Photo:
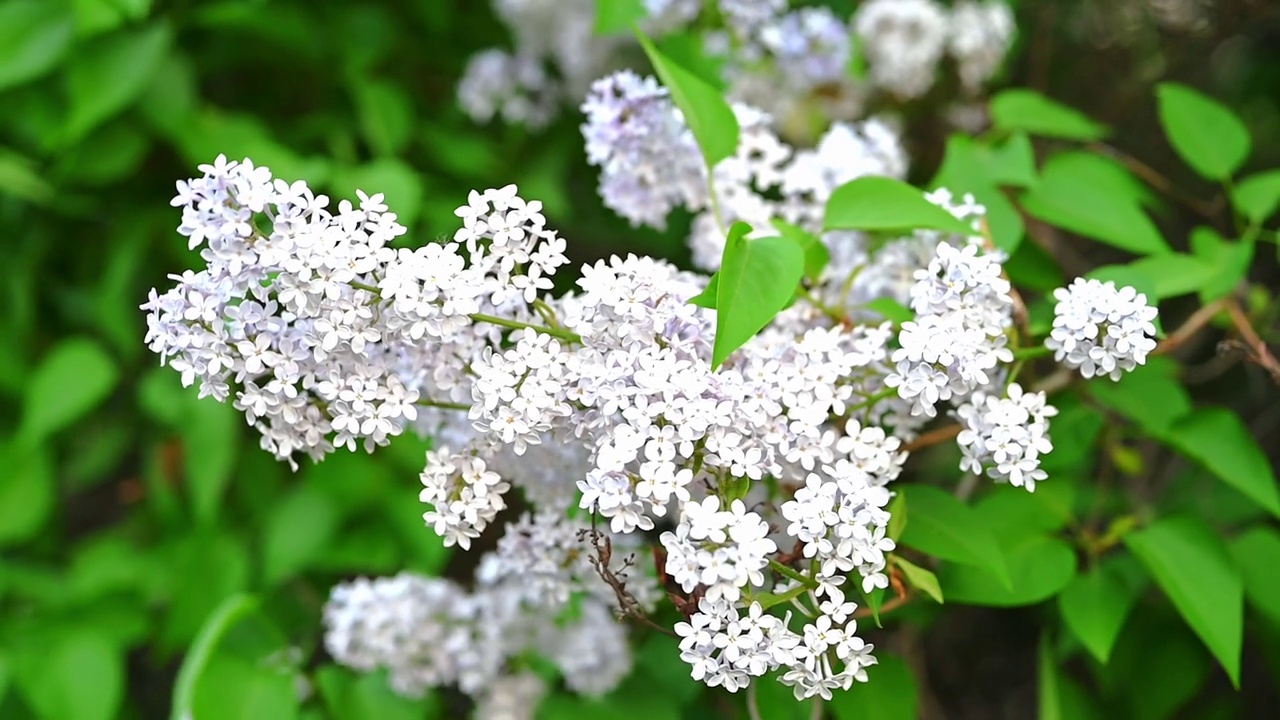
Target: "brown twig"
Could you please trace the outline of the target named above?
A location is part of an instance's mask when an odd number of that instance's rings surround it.
[[[903,445],[902,449],[909,452],[914,452],[921,449],[945,442],[957,436],[960,432],[962,428],[959,424],[953,424],[926,432],[914,440]]]
[[[649,618],[635,598],[625,586],[625,568],[634,566],[634,557],[629,556],[624,562],[622,575],[609,567],[612,557],[612,544],[610,539],[594,527],[595,518],[593,514],[593,525],[591,529],[581,531],[580,535],[589,535],[595,554],[589,560],[599,576],[614,591],[622,617],[633,619],[653,629],[673,637],[679,637],[674,631],[659,625]]]
[[[1226,298],[1221,298],[1203,306],[1197,310],[1172,333],[1159,343],[1152,353],[1154,355],[1161,355],[1171,352],[1187,341],[1210,322],[1220,312],[1228,307],[1232,303]]]
[[[901,571],[895,566],[890,569],[889,576],[889,582],[895,596],[881,605],[875,613],[869,607],[856,610],[853,614],[854,619],[862,619],[890,612],[905,605],[913,599],[913,594],[908,586],[904,583]]]
[[[1117,160],[1126,166],[1130,171],[1165,195],[1183,204],[1206,219],[1213,220],[1220,211],[1219,202],[1205,202],[1178,188],[1169,178],[1140,160],[1106,143],[1094,142],[1088,146],[1090,150]]]
[[[1246,314],[1235,300],[1231,299],[1226,304],[1226,309],[1247,348],[1247,358],[1267,371],[1275,383],[1280,384],[1280,363],[1271,352],[1269,347],[1257,333]]]

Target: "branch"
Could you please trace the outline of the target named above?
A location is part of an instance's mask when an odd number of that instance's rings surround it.
[[[649,618],[633,595],[625,588],[625,575],[621,576],[609,567],[612,556],[612,544],[610,539],[594,527],[595,517],[593,512],[593,528],[581,530],[579,536],[589,533],[595,554],[588,559],[601,578],[614,592],[619,606],[620,615],[638,621],[653,629],[673,637],[680,637],[674,631],[659,625]],[[627,558],[622,565],[624,569],[634,564],[633,558]]]
[[[962,428],[959,424],[952,424],[925,433],[921,435],[915,440],[903,445],[902,449],[909,452],[913,452],[918,450],[945,442],[957,436],[960,432]]]
[[[1133,173],[1165,195],[1182,203],[1207,220],[1212,220],[1217,216],[1219,209],[1219,202],[1205,202],[1178,188],[1170,179],[1140,160],[1114,147],[1102,142],[1094,142],[1087,146],[1090,150],[1117,160]]]
[[[1200,308],[1190,316],[1177,329],[1158,344],[1152,355],[1159,355],[1171,352],[1187,341],[1210,322],[1220,312],[1233,303],[1226,298],[1220,298]]]
[[[1271,352],[1269,347],[1257,333],[1246,314],[1233,298],[1226,303],[1226,309],[1247,347],[1247,356],[1250,361],[1258,365],[1268,372],[1275,383],[1280,384],[1280,363]]]

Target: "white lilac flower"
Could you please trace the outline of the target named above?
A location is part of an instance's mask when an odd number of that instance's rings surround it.
[[[705,587],[705,597],[713,602],[722,598],[730,602],[738,601],[743,587],[763,585],[763,569],[768,565],[767,556],[778,549],[768,537],[768,526],[755,512],[747,512],[742,500],[734,500],[726,510],[720,510],[720,498],[711,495],[699,503],[687,503],[675,531],[665,531],[659,539],[667,552],[666,570],[687,593],[700,586]]]
[[[1033,491],[1037,482],[1047,479],[1047,474],[1040,466],[1040,457],[1053,449],[1049,436],[1049,419],[1057,414],[1057,408],[1047,404],[1044,392],[1025,393],[1019,384],[1011,383],[1004,397],[979,391],[966,403],[957,408],[956,414],[964,426],[957,439],[963,454],[960,470],[978,473],[985,472],[991,478]]]
[[[1122,374],[1144,363],[1148,354],[1156,348],[1154,321],[1159,311],[1148,304],[1145,295],[1128,286],[1117,289],[1114,282],[1077,278],[1071,285],[1054,291],[1057,301],[1054,312],[1053,330],[1044,344],[1054,352],[1055,360],[1078,370],[1084,377],[1105,376],[1117,381]]]
[[[899,97],[912,98],[923,95],[933,84],[937,65],[944,53],[947,39],[948,25],[945,9],[933,0],[870,0],[859,7],[854,18],[854,26],[867,58],[871,80],[879,87]]]
[[[557,113],[560,100],[560,88],[546,73],[540,60],[536,57],[514,56],[500,49],[489,49],[473,55],[469,60],[457,90],[459,106],[476,122],[484,123],[500,117],[507,124],[523,124],[533,128],[541,128],[548,124]]]
[[[504,676],[494,681],[488,689],[477,701],[473,717],[477,720],[532,720],[536,718],[539,704],[548,691],[547,684],[542,678],[532,671],[522,671],[517,674]]]
[[[786,81],[807,88],[811,88],[840,82],[849,72],[851,52],[851,41],[848,23],[839,19],[828,7],[806,7],[788,13],[765,25],[758,33],[760,41],[775,61]]]
[[[840,308],[890,295],[911,306],[917,317],[900,328],[879,319],[842,323],[799,301],[711,372],[715,314],[688,302],[708,280],[652,258],[615,257],[584,267],[574,292],[552,297],[552,276],[566,261],[564,240],[547,226],[539,203],[521,199],[513,186],[470,193],[454,237],[411,250],[386,246],[403,231],[378,194],[329,207],[300,183],[277,181],[263,168],[220,159],[177,188],[183,235],[203,252],[204,268],[175,276],[176,288],[150,297],[148,343],[191,384],[219,400],[233,400],[262,434],[264,447],[286,459],[299,449],[319,458],[338,445],[376,447],[409,428],[435,437],[421,474],[424,522],[449,544],[467,548],[495,525],[514,487],[533,508],[509,526],[478,565],[471,587],[409,575],[340,585],[325,609],[326,645],[338,661],[360,669],[385,668],[396,691],[413,694],[448,684],[471,696],[485,713],[499,716],[512,701],[535,703],[543,688],[519,673],[535,652],[559,668],[568,687],[584,695],[608,692],[630,669],[625,630],[612,617],[620,608],[651,610],[664,591],[654,574],[665,573],[700,603],[677,632],[692,678],[733,691],[774,670],[799,698],[825,696],[865,679],[873,649],[859,638],[845,582],[867,592],[886,587],[890,488],[907,456],[901,445],[947,399],[959,405],[967,467],[1031,489],[1043,476],[1037,458],[1049,449],[1044,396],[1003,388],[1012,299],[996,253],[982,253],[974,236],[920,232],[876,252],[856,233],[824,234],[837,268],[817,280],[813,292]],[[739,152],[714,169],[727,212],[786,217],[819,233],[824,199],[853,172],[902,172],[893,134],[877,124],[837,128],[813,151],[795,152],[772,135],[767,116],[738,105],[744,132]],[[757,592],[790,593],[806,617],[795,622],[752,601]],[[667,564],[652,572],[634,556],[655,543],[644,533],[669,516],[676,524],[658,537]],[[601,158],[642,140],[606,123],[595,128]],[[799,547],[808,589],[770,562],[782,547]],[[982,207],[939,191],[929,199],[974,223]],[[1132,325],[1114,301],[1103,336]],[[1058,334],[1082,328],[1071,319],[1054,328]]]
[[[262,447],[293,464],[295,452],[319,459],[338,446],[371,450],[386,443],[416,417],[417,388],[406,385],[395,373],[375,311],[377,270],[396,256],[387,243],[405,232],[383,203],[381,194],[359,194],[359,206],[343,199],[331,213],[328,198],[314,195],[304,183],[274,179],[267,168],[219,157],[213,164],[199,166],[204,176],[179,183],[173,205],[182,208],[183,219],[178,231],[200,250],[207,267],[171,277],[177,284],[162,295],[153,290],[146,304],[149,347],[181,374],[184,385],[199,384],[201,395],[232,402],[262,434]]]
[[[787,8],[787,0],[717,0],[717,6],[726,23],[739,38],[751,38]]]
[[[570,688],[582,694],[599,695],[613,689],[629,671],[632,663],[624,626],[614,618],[616,596],[590,568],[583,522],[543,515],[510,526],[498,550],[481,558],[473,587],[469,592],[450,580],[403,573],[393,578],[357,579],[334,587],[324,609],[325,647],[338,663],[360,670],[387,669],[393,690],[415,697],[434,687],[453,686],[477,700],[478,718],[536,717],[536,706],[546,689],[536,677],[512,671],[535,652],[558,666]],[[655,597],[657,583],[632,569],[626,578],[638,597]],[[550,579],[559,563],[569,572],[561,580]],[[572,619],[565,618],[576,598],[576,608]],[[623,565],[614,563],[615,572],[624,573]],[[550,557],[541,556],[539,549],[550,550]],[[531,587],[529,577],[539,579]]]
[[[420,501],[431,505],[432,509],[424,513],[424,521],[444,539],[446,547],[456,544],[465,549],[506,506],[503,495],[511,486],[496,473],[487,470],[485,460],[471,453],[453,453],[446,446],[427,452],[426,465],[420,477],[423,487],[420,493]]]
[[[644,224],[664,229],[667,215],[676,207],[702,208],[706,202],[705,169],[691,133],[681,119],[665,89],[651,77],[643,78],[625,69],[594,82],[582,108],[587,119],[581,128],[586,144],[588,162],[601,168],[600,193],[606,205],[636,225]]]
[[[997,71],[1012,42],[1016,30],[1012,10],[1003,0],[988,0],[981,2],[970,0],[959,0],[951,10],[948,46],[949,53],[956,61],[961,82],[970,92],[975,91]]]

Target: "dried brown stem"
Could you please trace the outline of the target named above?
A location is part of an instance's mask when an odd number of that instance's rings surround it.
[[[620,614],[624,617],[637,621],[653,629],[673,637],[679,637],[675,632],[656,623],[648,617],[639,603],[625,586],[625,574],[619,574],[610,567],[612,556],[612,544],[610,539],[594,527],[594,516],[593,527],[582,532],[589,535],[595,552],[589,559],[599,576],[614,592],[618,603]],[[634,565],[634,557],[628,557],[624,562],[623,569]]]

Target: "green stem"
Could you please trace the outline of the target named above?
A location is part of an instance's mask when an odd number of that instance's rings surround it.
[[[415,405],[445,409],[467,411],[471,410],[471,405],[466,404],[440,401],[433,400],[425,398],[421,398],[414,403]]]
[[[897,388],[886,388],[867,398],[862,402],[856,405],[849,406],[846,411],[849,412],[872,407],[882,400],[889,398],[898,394]]]
[[[473,313],[468,316],[474,321],[487,323],[512,329],[531,329],[541,333],[576,343],[582,343],[581,336],[566,329],[531,324],[481,313]]]
[[[839,323],[845,323],[849,320],[844,314],[833,308],[823,303],[811,294],[807,289],[801,285],[797,287],[799,295],[829,318]]]
[[[1013,350],[1013,357],[1017,360],[1031,359],[1051,355],[1054,351],[1046,346],[1041,345],[1017,349]]]
[[[811,578],[773,559],[769,559],[769,564],[770,568],[781,574],[802,584],[802,586],[808,589],[817,589],[818,583]]]
[[[380,297],[380,291],[378,287],[355,281],[351,281],[347,283],[353,288],[366,291]]]

